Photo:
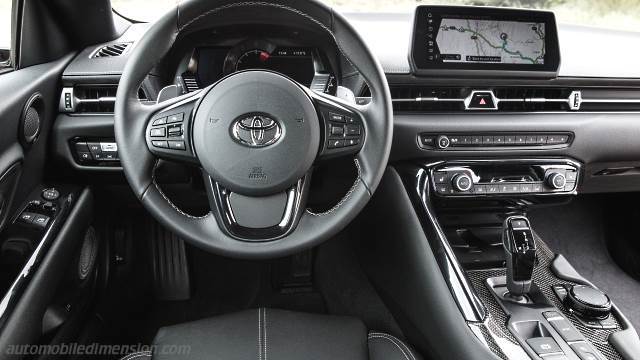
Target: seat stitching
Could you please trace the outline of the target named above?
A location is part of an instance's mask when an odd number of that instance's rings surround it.
[[[405,352],[399,345],[389,338],[382,336],[369,336],[369,339],[384,339],[388,341],[394,345],[401,353],[406,360],[411,360],[407,355]]]
[[[401,345],[404,345],[400,340],[388,334],[382,333],[370,333],[368,337],[370,339],[374,339],[379,338],[387,340],[397,347],[401,352],[406,360],[416,360],[413,354],[407,347],[406,351]]]
[[[416,360],[415,355],[414,355],[412,350],[402,341],[396,337],[392,335],[385,333],[373,333],[376,334],[386,336],[390,337],[390,338],[396,342],[402,347],[403,347],[406,351],[411,356],[412,360]]]
[[[401,340],[394,336],[386,333],[376,332],[372,332],[369,334],[374,335],[385,336],[396,342],[402,347],[406,350],[407,353],[411,355],[412,360],[416,360],[415,355],[414,355],[412,350]]]
[[[259,307],[258,312],[258,359],[261,360],[262,360],[262,329],[261,314],[261,310]]]
[[[264,337],[263,341],[264,351],[264,360],[266,360],[268,359],[268,355],[267,336],[267,325],[266,308],[263,308],[263,319]]]

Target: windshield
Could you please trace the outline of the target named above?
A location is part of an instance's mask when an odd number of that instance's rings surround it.
[[[640,31],[640,0],[454,0],[432,1],[408,0],[320,0],[344,12],[412,12],[416,5],[425,4],[470,5],[498,6],[543,9],[555,11],[558,22],[623,30]],[[178,2],[177,0],[112,0],[112,6],[116,11],[129,18],[141,21],[153,21]]]

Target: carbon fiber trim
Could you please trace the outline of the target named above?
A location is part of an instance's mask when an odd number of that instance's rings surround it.
[[[595,329],[587,327],[581,322],[562,304],[553,291],[552,286],[558,284],[573,285],[577,284],[559,278],[553,274],[550,267],[555,255],[544,242],[536,236],[536,242],[538,249],[537,258],[538,262],[533,274],[533,281],[540,289],[547,299],[551,301],[592,344],[609,360],[623,360],[622,356],[618,353],[608,341],[609,334],[621,330],[619,323],[617,329]],[[490,334],[495,339],[506,341],[508,345],[518,344],[513,336],[506,327],[507,316],[491,293],[486,284],[488,278],[506,275],[506,269],[501,269],[478,270],[468,271],[467,275],[477,293],[487,308],[488,314],[487,320],[482,324],[469,324],[471,328],[481,326],[486,328],[481,334]],[[495,346],[488,345],[490,349],[499,356],[504,358],[505,347],[501,346],[496,352]],[[493,331],[488,330],[493,327]]]

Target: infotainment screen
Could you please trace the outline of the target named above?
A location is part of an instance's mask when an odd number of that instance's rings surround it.
[[[417,71],[443,74],[443,70],[450,70],[451,74],[470,72],[480,75],[485,71],[493,73],[502,70],[506,74],[514,72],[556,74],[559,64],[559,55],[556,26],[553,13],[543,11],[455,6],[421,6],[417,7],[412,52],[412,59]]]

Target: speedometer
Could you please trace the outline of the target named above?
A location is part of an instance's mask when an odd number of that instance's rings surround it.
[[[235,70],[237,71],[251,69],[259,69],[268,68],[267,64],[271,56],[270,53],[264,50],[255,49],[246,52],[241,55],[238,59],[236,63]]]

